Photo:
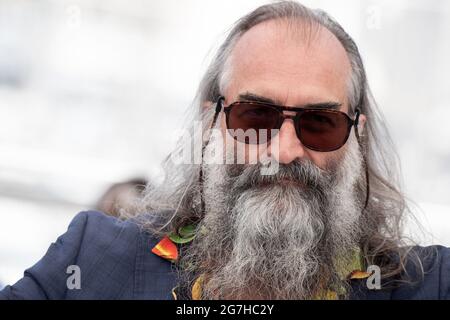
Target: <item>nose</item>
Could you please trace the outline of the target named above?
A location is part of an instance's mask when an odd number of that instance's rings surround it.
[[[305,148],[300,141],[297,136],[293,120],[291,119],[286,119],[283,123],[277,136],[273,138],[272,137],[270,151],[271,149],[271,155],[280,163],[284,164],[288,164],[298,159],[302,159],[306,157]]]

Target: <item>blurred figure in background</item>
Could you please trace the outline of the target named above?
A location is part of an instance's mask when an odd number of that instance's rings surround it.
[[[96,209],[114,217],[120,217],[121,209],[128,209],[133,207],[136,201],[141,195],[145,189],[148,182],[142,178],[136,178],[130,180],[114,184],[108,188],[108,189],[99,200],[96,206]]]

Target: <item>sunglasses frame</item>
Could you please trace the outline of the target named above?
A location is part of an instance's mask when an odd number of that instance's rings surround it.
[[[226,116],[226,121],[227,129],[230,129],[229,123],[230,119],[230,113],[234,108],[243,104],[261,106],[267,107],[273,109],[279,113],[279,120],[275,128],[269,128],[272,129],[280,129],[286,119],[291,119],[294,121],[296,133],[298,138],[306,148],[320,152],[329,152],[337,150],[344,146],[348,139],[353,126],[357,127],[359,122],[360,110],[358,109],[355,110],[355,120],[351,119],[349,115],[344,112],[336,110],[326,109],[324,104],[324,108],[316,107],[294,107],[277,105],[264,102],[252,101],[237,101],[232,103],[225,107],[221,105],[223,100],[219,99],[217,108],[223,109]],[[316,148],[305,143],[302,140],[301,126],[299,124],[302,115],[311,112],[317,112],[317,111],[342,115],[345,116],[347,123],[347,132],[343,143],[335,148],[327,149]],[[287,115],[282,112],[285,111],[295,112],[295,115]],[[237,139],[234,135],[233,138]]]

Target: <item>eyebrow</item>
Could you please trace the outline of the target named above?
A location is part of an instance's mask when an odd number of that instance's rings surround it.
[[[264,103],[281,106],[282,105],[279,101],[249,92],[238,95],[238,100],[241,101],[259,102]],[[311,108],[324,109],[339,110],[342,105],[341,103],[333,101],[323,101],[325,102],[312,103],[303,105],[293,106],[291,107],[296,108]]]

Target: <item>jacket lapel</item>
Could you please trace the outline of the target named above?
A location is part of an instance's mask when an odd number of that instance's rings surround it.
[[[141,241],[139,242],[138,253],[136,257],[136,261],[134,285],[134,299],[168,300],[173,300],[172,290],[177,284],[177,275],[173,267],[172,263],[156,255],[151,250],[160,241],[144,232],[141,233]]]

